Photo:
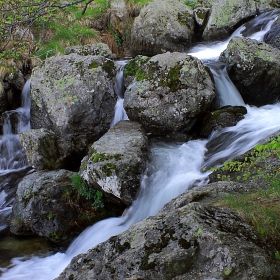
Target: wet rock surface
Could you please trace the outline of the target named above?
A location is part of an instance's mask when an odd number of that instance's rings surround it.
[[[205,137],[209,137],[213,131],[219,131],[227,127],[234,126],[238,123],[237,122],[244,118],[244,116],[247,112],[247,108],[240,106],[228,106],[220,108],[220,109],[210,113],[206,114],[203,120],[202,124],[202,128],[200,131],[200,135]]]
[[[131,205],[140,187],[140,179],[143,171],[144,171],[148,153],[148,143],[147,138],[140,124],[128,121],[120,121],[103,136],[90,147],[88,156],[83,159],[80,170],[81,176],[88,185],[101,190],[108,199],[114,202],[123,203],[126,205]]]
[[[44,64],[33,71],[31,83],[31,96],[32,100],[31,111],[31,125],[33,129],[41,128],[45,128],[54,132],[60,136],[70,135],[77,136],[81,135],[86,136],[89,142],[91,142],[97,139],[108,130],[110,123],[113,118],[116,99],[113,87],[116,73],[115,65],[113,61],[101,56],[83,56],[73,53],[68,55],[53,57],[46,60]]]
[[[231,79],[238,89],[243,98],[245,103],[252,105],[261,106],[267,104],[271,104],[279,100],[280,81],[277,76],[280,69],[280,51],[270,45],[247,38],[234,37],[230,42],[227,48],[222,54],[221,59],[226,62],[229,75]]]
[[[151,58],[143,57],[137,57],[134,66],[134,80],[127,88],[124,95],[124,107],[130,120],[136,121],[142,124],[146,131],[155,135],[170,135],[178,133],[188,133],[202,113],[209,109],[211,103],[215,96],[213,83],[204,65],[197,59],[182,53],[168,53],[157,55]],[[131,74],[130,64],[124,70]]]
[[[205,199],[214,197],[220,192],[239,192],[242,188],[240,184],[220,182],[188,191],[170,202],[156,215],[134,225],[127,231],[117,236],[112,237],[106,242],[100,244],[86,253],[74,257],[70,264],[56,280],[69,279],[77,280],[81,279],[85,280],[94,278],[103,279],[202,279],[277,279],[276,267],[271,258],[259,244],[259,240],[250,227],[245,223],[234,213],[224,208],[210,206]]]
[[[150,3],[140,11],[140,15],[135,20],[131,32],[131,51],[133,56],[140,54],[151,56],[168,51],[182,51],[186,50],[194,40],[194,20],[192,14],[192,9],[179,1],[166,0],[162,1],[157,0]]]

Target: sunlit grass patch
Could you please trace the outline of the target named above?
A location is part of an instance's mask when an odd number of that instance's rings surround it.
[[[275,245],[277,249],[280,249],[280,181],[279,175],[278,178],[272,180],[269,188],[265,190],[260,190],[256,192],[250,194],[230,195],[225,197],[223,201],[215,204],[215,206],[225,206],[239,213],[240,216],[249,224],[254,228],[260,237],[264,242],[271,242]]]

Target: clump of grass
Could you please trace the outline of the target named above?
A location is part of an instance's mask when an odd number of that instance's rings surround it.
[[[70,6],[60,12],[56,18],[52,18],[49,22],[45,22],[43,27],[42,25],[35,26],[34,34],[39,42],[40,49],[35,54],[42,59],[55,55],[64,53],[66,47],[73,45],[83,45],[97,42],[100,39],[98,34],[91,26],[92,22],[102,16],[110,6],[110,1],[106,0],[96,0],[89,5],[83,14],[83,6],[79,5]],[[42,36],[42,30],[45,30],[46,35]]]
[[[185,1],[184,4],[192,8],[194,8],[196,5],[197,4],[196,1]]]
[[[78,173],[72,176],[72,185],[77,191],[79,195],[80,196],[84,197],[87,200],[92,201],[92,207],[96,209],[103,208],[104,206],[102,199],[102,192],[89,187],[85,184],[80,175]]]
[[[265,190],[260,190],[256,192],[250,194],[230,195],[225,197],[224,200],[216,204],[216,206],[225,206],[233,210],[238,212],[243,219],[254,228],[264,242],[271,242],[275,245],[277,249],[280,249],[280,181],[280,177],[279,175],[272,180],[271,179],[270,186]]]

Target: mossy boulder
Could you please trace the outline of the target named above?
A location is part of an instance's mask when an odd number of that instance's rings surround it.
[[[97,43],[93,44],[90,44],[82,46],[71,46],[66,48],[65,53],[67,55],[71,53],[74,53],[85,56],[89,55],[93,55],[102,56],[110,59],[114,59],[116,57],[115,56],[109,48],[107,44],[101,43]]]
[[[128,121],[119,122],[90,147],[88,156],[84,158],[81,164],[80,173],[84,181],[90,186],[102,191],[107,199],[113,202],[127,205],[131,205],[140,187],[140,179],[145,167],[147,158],[148,146],[147,138],[140,124]]]
[[[73,258],[68,266],[56,280],[71,279],[79,280],[92,279],[160,279],[170,280],[175,279],[181,280],[230,279],[277,279],[278,275],[277,263],[263,247],[251,227],[247,224],[235,213],[225,208],[208,205],[220,194],[231,193],[239,193],[242,189],[242,185],[237,183],[226,183],[220,182],[188,191],[167,204],[157,215],[132,225],[130,229],[119,235],[115,236],[91,249],[85,254],[81,254]]]
[[[246,104],[260,106],[273,103],[279,99],[280,83],[278,76],[280,69],[280,50],[277,49],[265,43],[259,42],[255,40],[247,38],[233,37],[227,48],[221,56],[221,60],[226,61],[229,76],[238,89]]]
[[[81,230],[78,224],[78,220],[80,213],[79,205],[76,205],[77,191],[72,187],[71,178],[74,173],[66,170],[44,172],[40,171],[25,176],[23,180],[19,183],[14,202],[12,214],[10,220],[10,231],[16,235],[36,235],[44,237],[53,242],[61,245],[68,242]]]
[[[141,123],[146,131],[155,135],[174,135],[178,133],[186,134],[193,126],[202,113],[208,110],[215,95],[213,83],[205,67],[199,60],[184,53],[168,53],[157,55],[149,59],[145,59],[145,63],[140,64],[136,61],[134,71],[134,80],[127,88],[124,95],[124,106],[129,119]],[[138,60],[143,58],[137,58]]]
[[[131,51],[133,56],[140,54],[150,56],[169,51],[185,51],[194,41],[194,25],[193,12],[191,8],[180,1],[164,0],[155,0],[148,4],[140,11],[140,15],[135,20],[131,32]]]
[[[97,139],[107,131],[114,116],[114,108],[117,98],[115,95],[113,87],[115,81],[116,69],[115,65],[113,61],[102,56],[95,56],[91,55],[83,56],[73,53],[72,54],[48,58],[43,65],[34,69],[31,78],[31,96],[32,100],[31,109],[31,125],[33,129],[41,128],[45,128],[54,132],[60,136],[71,135],[76,137],[82,135],[87,137],[88,141],[93,141]]]

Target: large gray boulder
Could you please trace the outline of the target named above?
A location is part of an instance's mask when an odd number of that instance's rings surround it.
[[[155,0],[150,3],[140,11],[140,15],[135,20],[131,32],[131,51],[133,56],[139,54],[151,56],[168,51],[183,51],[187,49],[194,40],[194,22],[192,9],[183,3],[178,1],[166,0]]]
[[[45,128],[54,132],[59,135],[71,135],[75,136],[84,135],[90,141],[96,140],[107,131],[113,118],[116,99],[114,92],[113,85],[115,79],[116,71],[115,65],[113,61],[101,56],[83,56],[74,53],[67,55],[54,57],[47,59],[43,65],[34,69],[31,79],[31,96],[32,100],[31,111],[31,122],[32,128]]]
[[[199,60],[184,53],[168,53],[157,55],[149,59],[145,57],[137,57],[136,60],[142,60],[142,62],[132,61],[125,67],[125,74],[130,75],[134,75],[134,80],[127,88],[124,95],[124,106],[130,120],[137,121],[142,124],[146,131],[155,135],[171,135],[181,133],[186,134],[193,126],[202,113],[208,110],[215,95],[213,83],[205,67]],[[135,66],[134,73],[130,67],[130,63]]]
[[[265,34],[264,38],[264,42],[278,49],[280,49],[280,27],[279,22],[278,24],[274,26]]]
[[[215,196],[221,194],[242,192],[242,185],[235,183],[226,183],[220,182],[213,185],[200,187],[198,190],[194,189],[183,194],[169,203],[154,217],[150,217],[139,223],[132,225],[130,229],[120,235],[112,237],[107,241],[98,245],[86,253],[74,257],[69,265],[56,280],[72,279],[77,280],[102,279],[154,279],[199,280],[214,279],[218,280],[227,279],[278,279],[277,265],[259,243],[260,241],[251,228],[235,213],[225,208],[208,206]],[[203,203],[193,202],[201,199]]]
[[[80,214],[80,210],[73,200],[71,205],[71,198],[77,198],[77,193],[73,188],[71,184],[71,177],[75,174],[72,172],[64,170],[58,170],[60,171],[40,172],[35,172],[24,177],[24,179],[19,183],[15,199],[13,205],[13,209],[10,221],[10,231],[16,235],[38,235],[46,238],[54,242],[64,242],[75,235],[74,231],[79,228],[77,221]]]
[[[65,168],[66,169],[79,169],[81,159],[86,155],[87,149],[87,142],[85,137],[81,136],[74,137],[70,136],[66,137],[62,139],[53,132],[42,128],[43,129],[33,129],[24,131],[19,134],[20,141],[25,151],[26,156],[28,162],[30,166],[37,170],[53,170]]]
[[[227,48],[222,55],[221,59],[226,62],[229,76],[238,89],[246,104],[261,106],[266,104],[273,103],[279,99],[280,87],[280,81],[278,77],[280,69],[280,51],[277,49],[265,43],[260,42],[247,38],[234,37],[230,42]]]
[[[147,138],[140,124],[128,121],[120,121],[103,136],[90,147],[89,151],[89,155],[83,159],[80,170],[81,176],[88,185],[93,187],[102,191],[107,198],[113,202],[119,203],[123,203],[127,205],[131,205],[140,187],[140,179],[145,167],[145,163],[147,159],[147,153],[148,143]]]

